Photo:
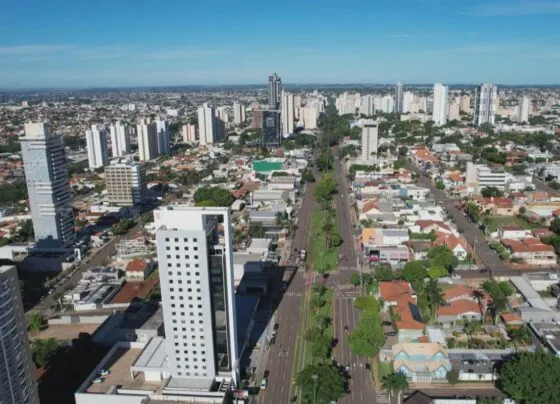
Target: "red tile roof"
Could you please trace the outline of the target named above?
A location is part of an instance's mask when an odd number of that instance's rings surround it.
[[[468,313],[476,313],[481,314],[480,307],[478,303],[471,300],[459,300],[453,302],[447,306],[442,306],[438,308],[437,315],[440,316],[459,316]]]
[[[474,290],[468,287],[461,285],[456,285],[448,289],[443,292],[443,296],[446,301],[448,301],[451,299],[462,296],[467,295],[471,296],[474,294]]]
[[[127,264],[126,271],[129,272],[144,272],[144,270],[148,264],[146,260],[138,259],[133,259]]]

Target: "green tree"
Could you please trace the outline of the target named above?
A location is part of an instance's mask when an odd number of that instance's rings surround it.
[[[422,262],[418,261],[407,262],[403,268],[402,275],[405,280],[409,282],[420,281],[424,279],[428,276],[426,268]]]
[[[374,276],[377,281],[390,281],[394,279],[395,277],[392,269],[390,265],[391,264],[387,264],[383,263],[378,265],[377,265]]]
[[[397,394],[397,402],[400,403],[401,399],[401,394],[408,389],[408,382],[405,374],[401,372],[393,372],[382,377],[382,388],[388,393],[389,397],[389,401],[394,392]]]
[[[336,401],[341,398],[344,394],[345,376],[342,370],[334,364],[330,363],[319,363],[317,364],[310,364],[300,371],[297,377],[297,384],[302,390],[302,399],[303,403],[315,404],[318,403],[327,404],[332,401]]]
[[[31,343],[31,348],[32,356],[34,361],[39,367],[43,367],[49,364],[56,355],[60,348],[60,344],[53,338],[42,340],[36,340]]]
[[[428,269],[428,276],[433,279],[444,277],[448,276],[449,274],[448,270],[444,267],[440,265],[436,265],[431,267]]]
[[[118,236],[126,234],[130,228],[134,227],[134,221],[131,219],[124,219],[116,223],[111,227],[111,231],[114,235]]]
[[[556,218],[550,222],[550,230],[555,233],[558,234],[560,234],[560,218]]]
[[[557,402],[560,395],[560,383],[558,383],[558,376],[560,373],[560,358],[554,355],[547,354],[541,350],[533,353],[529,352],[520,353],[511,360],[506,362],[501,370],[498,382],[498,386],[512,398],[517,401],[521,401],[528,404],[552,403]]]
[[[314,195],[318,203],[322,205],[325,209],[328,202],[332,199],[332,196],[336,191],[337,184],[330,174],[325,174],[317,184],[314,191]]]
[[[226,189],[218,187],[201,187],[196,190],[193,196],[194,201],[198,205],[205,201],[211,201],[214,205],[212,206],[218,206],[225,207],[229,206],[234,202],[234,198],[230,191]]]
[[[378,313],[380,309],[380,305],[377,299],[373,296],[357,296],[354,301],[354,306],[360,310],[366,311],[374,313]]]
[[[513,289],[508,282],[504,281],[499,283],[499,287],[502,293],[505,297],[508,297],[514,294],[514,290]]]
[[[250,223],[249,233],[251,237],[256,238],[263,238],[265,234],[265,231],[264,226],[262,222],[254,222]]]
[[[457,369],[453,368],[447,373],[446,377],[448,381],[451,385],[454,385],[458,383],[459,381],[459,372]]]
[[[30,317],[29,324],[29,331],[34,332],[38,332],[39,330],[40,332],[43,327],[45,322],[43,315],[39,313],[35,313]]]
[[[429,250],[427,256],[429,260],[431,265],[442,266],[450,270],[454,268],[457,265],[458,261],[451,250],[445,245],[437,246]]]
[[[353,272],[351,276],[350,282],[355,286],[359,286],[361,283],[361,278],[359,273],[355,272]]]
[[[424,293],[426,294],[427,301],[432,313],[435,313],[440,306],[445,303],[445,299],[444,299],[442,290],[438,283],[435,279],[429,279],[426,285]]]
[[[485,187],[480,190],[482,197],[501,197],[503,196],[503,192],[498,189],[499,188],[493,187]]]
[[[376,313],[367,311],[364,312],[358,325],[351,334],[349,338],[349,343],[352,350],[355,354],[368,357],[373,357],[378,353],[379,349],[384,343],[384,334],[380,318]]]
[[[311,343],[311,352],[313,357],[323,359],[328,358],[330,355],[332,344],[332,338],[322,334],[322,335]]]
[[[31,220],[26,220],[21,223],[20,229],[18,233],[18,240],[22,241],[26,241],[34,239],[34,233],[33,224]]]
[[[439,180],[440,181],[436,181],[435,185],[437,189],[444,190],[445,188],[445,183],[444,185],[443,181]]]

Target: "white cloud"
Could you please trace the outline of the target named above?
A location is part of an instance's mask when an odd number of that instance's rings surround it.
[[[517,16],[540,15],[553,14],[560,13],[560,2],[556,1],[536,0],[518,0],[514,1],[508,1],[490,2],[477,6],[466,14],[478,16],[487,16],[502,17]]]

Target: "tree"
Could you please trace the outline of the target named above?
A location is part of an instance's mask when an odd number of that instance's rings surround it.
[[[361,283],[361,278],[358,272],[353,272],[351,276],[351,280],[352,285],[357,286],[359,286]]]
[[[45,321],[43,315],[39,313],[35,313],[30,317],[29,324],[29,331],[33,332],[37,332],[42,330]]]
[[[382,377],[382,387],[389,395],[389,401],[391,401],[390,398],[393,393],[396,392],[398,397],[397,402],[400,403],[401,393],[408,389],[408,382],[405,374],[401,372],[393,372]]]
[[[501,197],[503,196],[503,192],[498,189],[499,188],[493,187],[485,187],[481,189],[481,195],[484,197]]]
[[[442,266],[450,270],[454,268],[457,265],[458,261],[451,250],[445,245],[437,246],[429,250],[427,256],[429,260],[431,265],[437,265]]]
[[[373,296],[357,296],[354,301],[354,306],[360,310],[366,311],[374,313],[378,313],[380,309],[380,305],[377,299]]]
[[[428,269],[428,276],[433,279],[444,277],[448,276],[449,274],[448,270],[444,267],[440,265],[436,265],[431,267]]]
[[[311,298],[310,299],[310,307],[314,310],[318,310],[323,307],[326,303],[326,302],[323,298],[323,296],[316,294],[312,294]]]
[[[383,264],[379,264],[375,270],[375,272],[374,276],[377,281],[390,281],[394,279],[394,274],[390,264],[381,263]]]
[[[314,195],[318,203],[322,205],[325,209],[327,204],[332,198],[332,196],[336,191],[337,184],[330,174],[325,174],[317,184],[314,191]]]
[[[407,263],[404,267],[402,273],[403,278],[407,281],[410,282],[416,281],[420,281],[427,277],[427,272],[425,267],[423,263],[419,261],[413,261]]]
[[[251,222],[249,232],[252,238],[263,238],[265,234],[265,231],[264,226],[262,222]]]
[[[358,325],[351,334],[349,338],[349,343],[352,350],[355,354],[368,357],[373,357],[378,353],[379,349],[384,343],[384,334],[380,318],[377,313],[367,311],[364,312]]]
[[[33,224],[31,220],[25,220],[21,225],[20,229],[18,233],[18,239],[21,241],[25,241],[32,240],[34,237],[34,233]]]
[[[443,181],[439,180],[440,181],[436,181],[435,185],[437,189],[444,190],[445,188],[445,183],[444,185]]]
[[[43,340],[36,340],[31,343],[31,348],[32,356],[34,361],[39,367],[43,367],[49,364],[56,355],[61,345],[53,338]]]
[[[134,227],[134,221],[131,219],[124,219],[115,224],[111,227],[111,231],[114,235],[118,236],[126,234],[130,228]]]
[[[302,390],[302,401],[305,403],[322,403],[326,404],[332,401],[336,401],[344,395],[345,387],[345,376],[341,368],[331,363],[319,363],[317,364],[310,364],[300,371],[297,377],[297,384]]]
[[[212,206],[218,206],[225,207],[229,206],[233,203],[234,197],[229,190],[218,187],[201,187],[196,190],[193,196],[194,201],[198,205],[205,201],[211,201],[214,205]]]
[[[332,346],[332,339],[328,336],[322,334],[319,338],[311,342],[311,352],[313,357],[324,359],[329,357]]]
[[[509,296],[513,295],[514,291],[513,289],[508,282],[507,282],[504,281],[499,283],[499,287],[501,291],[505,297],[509,297]]]
[[[425,294],[430,308],[433,313],[437,312],[438,307],[445,303],[445,300],[441,288],[435,279],[429,279],[426,285],[425,290]]]
[[[446,377],[448,381],[451,385],[454,385],[458,383],[459,379],[459,372],[457,369],[453,368],[447,373]]]
[[[533,353],[529,352],[524,352],[517,355],[511,360],[505,363],[500,373],[500,377],[498,381],[498,386],[512,398],[517,401],[521,401],[527,404],[551,403],[556,402],[560,396],[560,383],[558,383],[558,376],[560,373],[560,358],[554,355],[547,354],[541,350]]]
[[[550,226],[550,230],[555,233],[558,234],[560,234],[560,218],[556,218],[551,222]]]

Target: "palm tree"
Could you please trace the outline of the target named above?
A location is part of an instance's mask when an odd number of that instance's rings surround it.
[[[402,372],[393,372],[389,374],[382,377],[382,387],[389,395],[389,402],[393,392],[396,392],[398,398],[397,402],[400,403],[401,399],[401,395],[403,391],[408,389],[408,381],[405,374]]]
[[[332,240],[332,235],[335,228],[334,224],[330,218],[327,218],[322,227],[322,231],[323,231],[325,235],[325,240],[326,246],[329,250],[331,248]]]
[[[445,303],[444,296],[441,289],[439,285],[435,279],[430,279],[426,285],[425,290],[427,296],[428,302],[433,312],[436,313],[438,308]]]

